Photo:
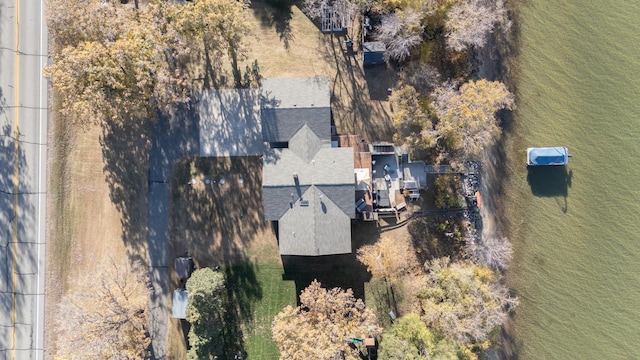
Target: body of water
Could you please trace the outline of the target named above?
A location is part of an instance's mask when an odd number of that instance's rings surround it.
[[[509,330],[516,346],[514,354],[520,359],[640,359],[640,1],[588,0],[529,0],[520,4],[519,48],[517,73],[518,105],[510,130],[506,135],[506,151],[504,191],[501,211],[506,218],[505,230],[514,246],[514,257],[506,279],[521,301]],[[533,146],[567,146],[573,157],[566,168],[528,170],[525,165],[526,148]]]

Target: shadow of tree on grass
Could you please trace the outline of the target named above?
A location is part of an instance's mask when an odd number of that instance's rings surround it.
[[[343,34],[333,33],[324,35],[322,46],[318,51],[328,63],[334,64],[336,72],[332,80],[331,97],[331,103],[335,121],[339,132],[346,134],[359,134],[369,141],[391,141],[394,130],[390,114],[383,104],[386,99],[386,89],[394,86],[398,78],[396,72],[387,67],[381,67],[365,71],[359,53],[348,50],[345,41],[347,37]]]
[[[257,280],[254,267],[258,265],[248,262],[236,264],[225,268],[225,273],[227,281],[227,311],[225,315],[225,352],[226,358],[230,359],[237,354],[241,354],[246,355],[244,340],[246,337],[243,333],[243,324],[252,320],[252,304],[261,299],[263,295],[261,287]]]
[[[186,253],[191,256],[199,267],[213,267],[220,266],[225,273],[227,284],[227,301],[225,319],[225,358],[233,358],[237,353],[246,354],[244,341],[246,337],[243,332],[244,324],[251,321],[253,313],[253,304],[261,299],[263,295],[262,288],[256,277],[257,264],[249,259],[245,253],[246,248],[254,241],[257,233],[272,231],[263,218],[263,212],[261,192],[262,184],[262,157],[240,157],[212,158],[186,157],[176,161],[171,179],[169,230],[170,237],[169,246],[171,259]],[[178,282],[173,271],[171,271],[173,285],[178,287]],[[182,333],[186,341],[186,333]]]
[[[150,144],[149,139],[151,122],[143,120],[130,119],[121,122],[105,121],[102,125],[102,133],[100,140],[104,164],[103,170],[110,190],[110,199],[120,213],[123,232],[122,239],[131,257],[142,259],[147,241],[147,206],[148,184],[149,154]]]
[[[274,27],[286,50],[290,49],[290,42],[294,40],[294,35],[291,26],[291,22],[293,15],[292,7],[296,1],[288,0],[265,0],[263,1],[255,1],[251,3],[251,8],[259,15],[260,23],[263,28],[267,28]]]

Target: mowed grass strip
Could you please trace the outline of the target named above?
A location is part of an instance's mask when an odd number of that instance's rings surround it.
[[[246,339],[245,344],[245,349],[247,353],[247,359],[279,359],[279,352],[276,343],[272,340],[271,329],[271,324],[274,317],[287,305],[296,306],[296,288],[293,281],[284,281],[282,278],[283,271],[282,266],[273,264],[268,264],[255,267],[255,274],[257,282],[262,290],[262,297],[250,300],[251,310],[251,316],[243,322],[243,332]],[[229,279],[230,284],[234,279]]]

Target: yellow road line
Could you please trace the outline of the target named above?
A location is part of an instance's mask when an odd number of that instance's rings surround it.
[[[19,169],[19,144],[18,140],[19,134],[19,107],[20,103],[19,98],[19,17],[20,13],[19,10],[20,0],[16,0],[16,13],[15,17],[16,21],[15,44],[16,45],[15,60],[15,89],[14,126],[14,174],[13,178],[14,188],[13,225],[13,253],[12,276],[12,336],[11,359],[15,360],[16,336],[15,328],[16,324],[16,299],[17,269],[18,213]]]

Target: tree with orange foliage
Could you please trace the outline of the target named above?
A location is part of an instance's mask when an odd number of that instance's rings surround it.
[[[317,359],[321,360],[342,359],[348,359],[355,360],[360,358],[357,350],[353,349],[347,339],[367,335],[376,336],[380,334],[381,330],[377,325],[377,319],[373,311],[367,308],[361,299],[355,299],[351,288],[345,291],[339,288],[324,289],[318,281],[314,280],[300,295],[300,306],[296,307],[286,306],[275,318],[272,324],[272,330],[273,338],[278,345],[281,359]]]

